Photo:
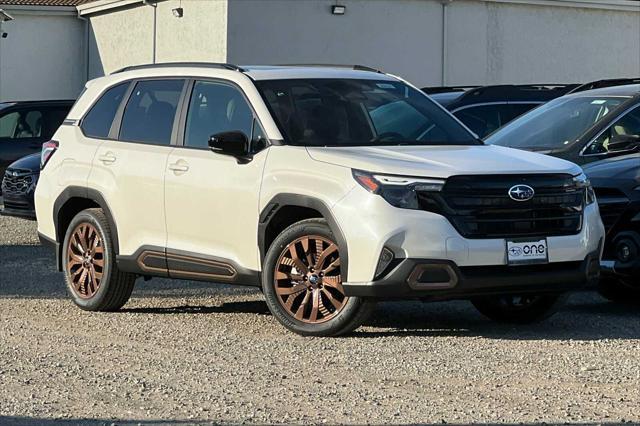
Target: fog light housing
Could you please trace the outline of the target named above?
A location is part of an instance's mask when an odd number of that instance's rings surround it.
[[[384,273],[387,268],[395,258],[394,254],[388,247],[383,247],[379,259],[376,269],[375,274],[375,278],[377,278]]]

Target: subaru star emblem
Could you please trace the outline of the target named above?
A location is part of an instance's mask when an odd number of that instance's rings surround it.
[[[11,173],[13,177],[17,177],[19,173],[16,171],[14,171]]]
[[[509,189],[508,194],[510,198],[516,201],[527,201],[532,199],[535,193],[533,188],[527,185],[519,184],[521,185],[515,185]]]

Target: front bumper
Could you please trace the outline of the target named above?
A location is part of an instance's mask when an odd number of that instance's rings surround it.
[[[14,196],[14,195],[5,193],[3,199],[4,206],[0,211],[0,215],[6,216],[10,216],[34,220],[36,219],[35,208],[33,198],[33,191],[32,193],[21,196]]]
[[[367,283],[343,284],[346,296],[392,299],[402,299],[417,298],[431,300],[465,299],[484,295],[557,293],[581,289],[589,284],[597,282],[599,275],[599,265],[600,249],[588,254],[582,261],[561,262],[524,266],[509,266],[505,265],[489,266],[459,266],[449,260],[413,259],[403,259],[386,275],[381,279]]]
[[[375,280],[378,263],[382,251],[385,247],[391,251],[396,259],[432,259],[451,262],[463,271],[467,268],[479,267],[490,268],[507,266],[506,245],[504,238],[479,239],[463,238],[445,217],[431,212],[395,208],[379,196],[371,194],[358,186],[332,207],[332,212],[348,245],[348,271],[341,271],[346,277],[345,282],[352,286],[368,287]],[[536,237],[547,239],[549,264],[573,262],[582,263],[591,253],[601,253],[605,232],[596,204],[591,204],[584,208],[582,228],[576,235],[552,236],[541,235]]]

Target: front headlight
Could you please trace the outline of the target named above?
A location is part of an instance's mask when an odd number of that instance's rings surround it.
[[[587,176],[583,173],[574,177],[573,180],[576,187],[585,189],[585,201],[586,205],[593,204],[596,200],[596,196],[593,188],[590,181]]]
[[[445,183],[444,179],[427,178],[374,174],[357,170],[353,170],[354,179],[364,188],[369,192],[380,195],[391,205],[399,208],[412,209],[419,209],[418,192],[437,192],[441,191]]]

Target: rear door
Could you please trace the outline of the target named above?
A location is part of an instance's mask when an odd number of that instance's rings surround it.
[[[112,138],[106,139],[98,149],[94,161],[89,182],[102,192],[108,204],[118,229],[120,255],[137,257],[145,251],[163,252],[166,245],[166,232],[164,202],[164,178],[168,156],[173,149],[174,131],[178,107],[182,100],[185,79],[168,78],[134,81],[125,96],[126,102],[122,104],[110,131]],[[167,272],[164,264],[159,266],[155,273]]]

